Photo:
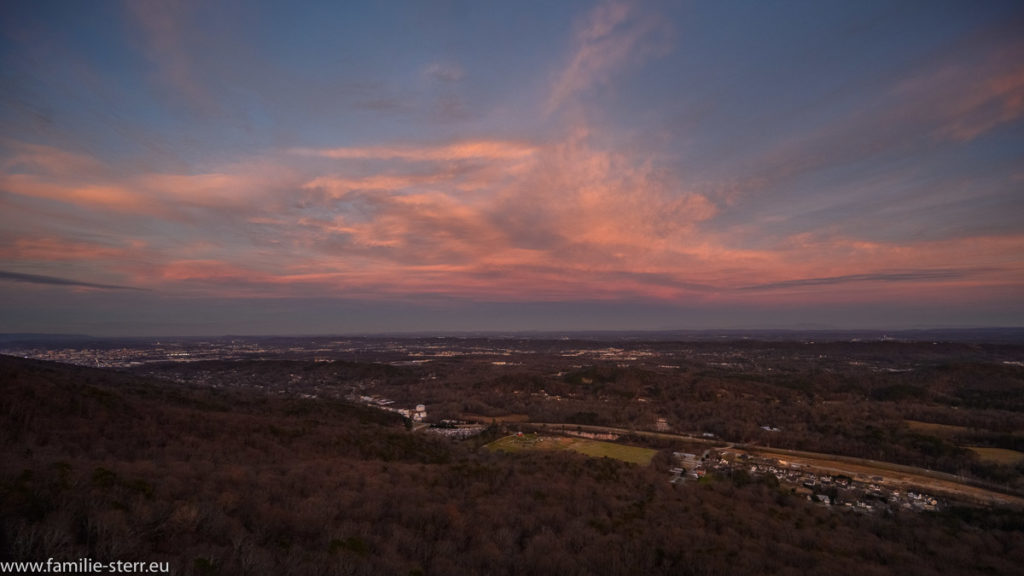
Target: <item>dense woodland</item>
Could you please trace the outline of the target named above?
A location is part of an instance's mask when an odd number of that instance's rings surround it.
[[[0,357],[0,462],[0,554],[5,560],[72,559],[168,561],[177,574],[936,574],[1015,574],[1024,563],[1024,514],[1015,510],[951,507],[939,513],[859,514],[816,506],[782,489],[745,478],[709,477],[705,482],[674,486],[666,482],[664,457],[648,467],[566,453],[493,454],[478,447],[499,432],[457,444],[410,431],[399,416],[327,398],[305,399],[248,388],[187,386],[137,375]],[[417,384],[422,374],[401,368],[338,363],[304,366],[310,371],[334,369],[329,384],[390,387],[394,393]],[[706,406],[719,399],[716,373],[695,375],[688,398],[711,394],[707,401],[663,405],[660,410],[703,427],[722,419],[718,433],[730,433],[729,421]],[[640,386],[651,398],[666,398],[643,375],[601,367],[558,377],[568,387],[585,378],[609,395]],[[497,409],[483,395],[438,399],[453,411]],[[767,410],[784,427],[792,398],[820,401],[798,387]],[[595,397],[579,411],[612,421],[622,409]],[[870,381],[850,394],[856,408],[847,418],[858,420],[860,406],[884,387]],[[525,403],[520,408],[538,419],[572,416],[541,411],[552,402]],[[495,388],[494,383],[467,375],[465,390]],[[750,390],[791,390],[778,381],[752,383]],[[756,395],[734,409],[766,410]],[[991,387],[1020,376],[995,371]],[[527,374],[509,385],[527,389],[533,384]],[[808,429],[832,425],[824,417]],[[293,375],[298,365],[276,366]]]

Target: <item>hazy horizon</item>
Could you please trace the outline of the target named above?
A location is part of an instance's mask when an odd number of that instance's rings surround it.
[[[875,328],[796,327],[752,328],[661,329],[509,330],[419,330],[294,333],[240,333],[172,334],[97,334],[62,332],[12,332],[0,333],[0,342],[33,341],[70,341],[79,338],[103,341],[169,339],[197,340],[202,339],[316,339],[335,338],[398,339],[445,338],[537,339],[591,339],[628,342],[636,339],[657,341],[678,339],[697,341],[708,341],[724,337],[776,340],[784,341],[790,338],[816,337],[825,339],[834,338],[891,338],[899,340],[914,340],[916,335],[925,340],[932,340],[937,337],[948,342],[985,342],[1024,338],[1024,326],[962,326],[958,327],[929,327],[885,329]]]

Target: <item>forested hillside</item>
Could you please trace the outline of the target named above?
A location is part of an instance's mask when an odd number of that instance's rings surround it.
[[[168,561],[174,574],[676,574],[1015,574],[1024,563],[1024,516],[1019,511],[953,507],[940,513],[861,514],[814,505],[783,489],[744,478],[710,477],[699,483],[670,485],[658,462],[648,468],[566,452],[507,455],[478,449],[482,439],[455,443],[412,432],[398,415],[327,399],[299,399],[237,389],[194,388],[133,375],[0,356],[0,539],[0,553],[5,560],[74,559]]]

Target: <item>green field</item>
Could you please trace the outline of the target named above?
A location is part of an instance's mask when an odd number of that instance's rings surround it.
[[[966,447],[976,453],[981,460],[1006,465],[1012,466],[1024,460],[1024,453],[1014,450],[998,448],[980,447],[970,447]]]
[[[652,449],[629,446],[615,443],[578,438],[572,438],[527,434],[521,437],[513,435],[505,437],[488,444],[486,448],[493,451],[502,451],[511,453],[544,450],[553,451],[570,450],[593,457],[607,457],[647,466],[657,451]]]

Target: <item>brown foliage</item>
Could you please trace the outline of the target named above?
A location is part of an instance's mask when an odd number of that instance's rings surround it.
[[[890,517],[835,513],[756,482],[741,487],[721,478],[701,484],[670,485],[661,470],[567,453],[493,454],[407,432],[400,418],[335,401],[282,399],[241,391],[191,390],[119,374],[0,358],[0,410],[4,413],[0,486],[0,551],[5,559],[168,560],[176,574],[799,574],[926,574],[1013,573],[1024,561],[1024,522],[1019,514],[978,512]]]

